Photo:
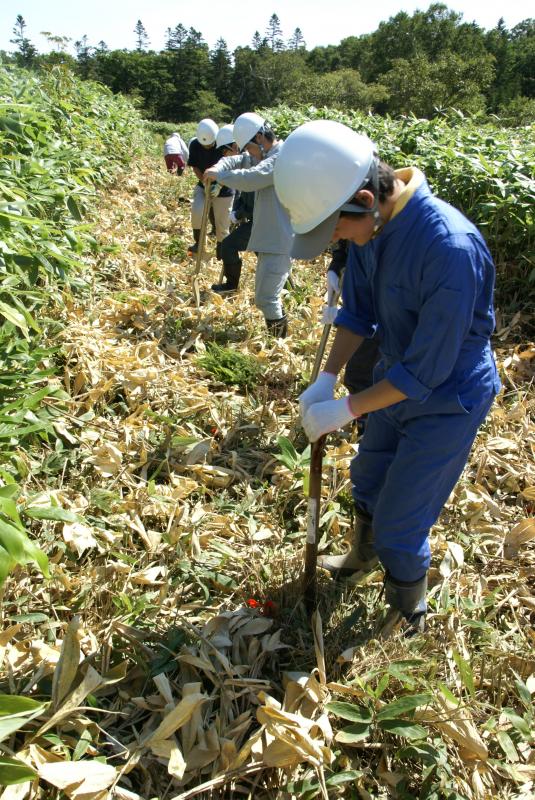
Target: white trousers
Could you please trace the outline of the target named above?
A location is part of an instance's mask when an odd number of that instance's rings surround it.
[[[216,232],[216,242],[220,242],[229,234],[230,216],[233,200],[233,196],[227,197],[216,197],[211,200],[214,213]],[[204,204],[205,195],[204,188],[197,184],[193,196],[191,211],[191,223],[193,229],[200,229]]]

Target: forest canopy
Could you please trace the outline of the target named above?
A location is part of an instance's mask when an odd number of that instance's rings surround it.
[[[157,52],[152,49],[142,20],[138,20],[132,32],[133,49],[110,50],[103,40],[93,45],[85,35],[74,43],[75,57],[66,52],[69,38],[47,34],[53,50],[41,55],[26,35],[27,23],[19,14],[13,29],[14,52],[2,54],[4,61],[32,68],[46,68],[59,62],[67,65],[82,78],[95,80],[134,99],[148,119],[183,122],[208,115],[218,118],[231,117],[248,109],[285,103],[291,106],[312,105],[393,115],[406,114],[429,117],[449,107],[470,114],[499,114],[508,124],[523,125],[535,119],[535,18],[527,19],[508,30],[502,18],[491,31],[463,19],[463,15],[440,3],[432,3],[426,11],[400,12],[379,25],[373,33],[345,37],[337,44],[307,48],[304,32],[298,27],[286,38],[277,14],[270,16],[263,34],[253,31],[251,41],[231,51],[223,37],[211,49],[200,31],[177,24],[167,28],[165,49]]]

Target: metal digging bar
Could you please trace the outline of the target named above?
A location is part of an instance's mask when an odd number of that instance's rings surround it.
[[[204,185],[205,196],[198,243],[196,256],[195,269],[192,282],[193,292],[196,308],[200,308],[200,298],[199,277],[201,266],[203,261],[206,241],[206,233],[208,222],[211,200],[210,191],[211,179],[208,179]]]
[[[307,513],[307,530],[304,559],[303,586],[303,593],[306,612],[310,618],[317,606],[317,561],[319,537],[319,523],[321,504],[322,465],[325,446],[326,436],[324,435],[311,445],[308,504]],[[318,347],[310,381],[310,385],[316,380],[319,374],[332,325],[328,323],[324,325],[322,335]],[[341,292],[332,295],[330,305],[336,306]],[[343,279],[340,275],[340,287]]]

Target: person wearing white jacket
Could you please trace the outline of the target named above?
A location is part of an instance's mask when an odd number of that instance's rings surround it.
[[[246,192],[255,192],[253,225],[247,249],[258,254],[255,285],[255,305],[263,312],[269,332],[278,337],[284,338],[287,334],[287,318],[282,308],[281,294],[290,272],[291,266],[290,252],[292,247],[293,235],[288,215],[275,194],[273,179],[274,166],[283,143],[278,141],[265,119],[256,113],[246,113],[239,116],[234,123],[234,137],[240,152],[247,151],[252,158],[258,162],[252,167],[244,169],[241,155],[221,159],[204,173],[204,180],[211,179],[224,186]]]
[[[178,132],[174,132],[164,143],[164,158],[168,172],[182,175],[187,163],[189,152],[188,147]]]

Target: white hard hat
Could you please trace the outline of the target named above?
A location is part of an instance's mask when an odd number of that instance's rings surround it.
[[[253,112],[248,112],[240,115],[234,122],[234,139],[240,151],[253,139],[255,135],[263,129],[266,122],[264,118]]]
[[[274,168],[274,186],[279,199],[288,212],[293,230],[296,234],[291,257],[307,259],[314,257],[323,251],[333,235],[340,212],[357,191],[371,179],[375,180],[377,160],[375,146],[370,139],[337,122],[325,120],[316,120],[304,124],[291,133],[282,146]],[[352,205],[349,210],[359,213],[359,207]],[[373,210],[363,208],[362,212]]]
[[[216,140],[216,144],[218,148],[224,146],[229,146],[235,142],[234,135],[233,131],[234,127],[232,124],[227,124],[220,128],[217,134]]]
[[[196,134],[197,140],[203,145],[212,145],[216,140],[216,136],[219,130],[217,125],[211,118],[205,118],[200,121],[197,127]]]

